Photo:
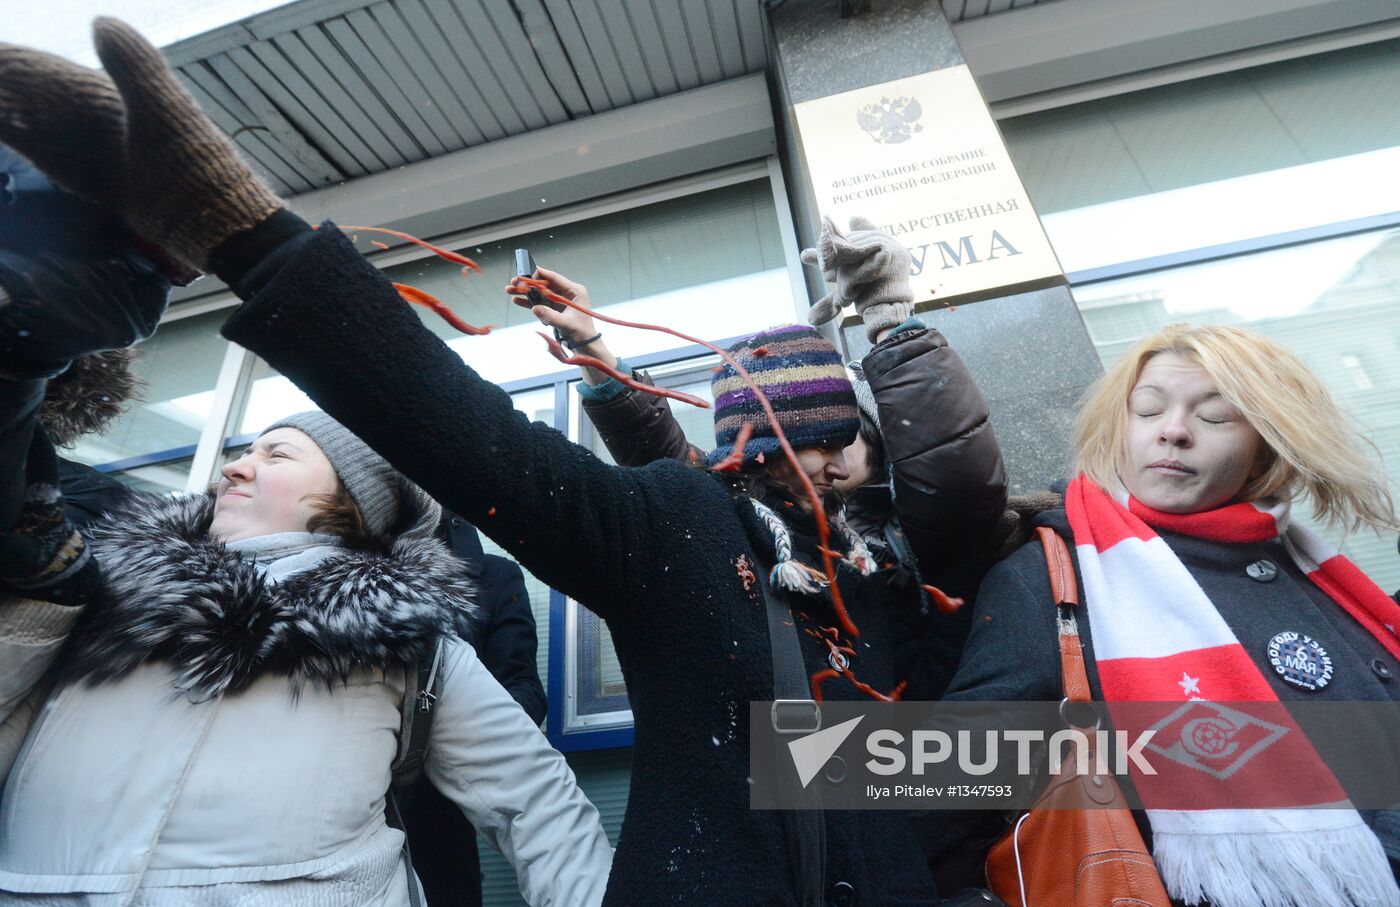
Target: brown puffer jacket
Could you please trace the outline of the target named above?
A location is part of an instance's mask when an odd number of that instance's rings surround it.
[[[641,466],[657,460],[670,459],[696,464],[703,460],[704,452],[688,442],[681,426],[672,413],[665,398],[624,386],[619,394],[606,401],[583,397],[583,409],[613,459],[618,465],[630,467]],[[635,370],[632,376],[641,383],[654,384],[651,376],[643,370]]]
[[[866,355],[860,365],[875,397],[890,478],[882,499],[869,492],[882,490],[873,484],[848,504],[848,517],[863,535],[872,535],[877,524],[883,532],[894,515],[926,581],[946,584],[951,594],[970,595],[990,563],[973,556],[985,548],[1006,507],[1008,482],[1002,456],[989,419],[988,405],[966,365],[940,332],[930,327],[893,331]]]

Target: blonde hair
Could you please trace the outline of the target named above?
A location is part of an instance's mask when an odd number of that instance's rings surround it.
[[[1319,519],[1350,531],[1367,525],[1381,531],[1399,528],[1376,446],[1359,432],[1349,417],[1339,409],[1326,387],[1298,356],[1265,336],[1236,327],[1175,324],[1141,340],[1089,388],[1081,403],[1074,430],[1073,455],[1075,468],[1103,487],[1113,487],[1125,459],[1128,399],[1148,361],[1157,354],[1173,353],[1200,365],[1211,377],[1224,400],[1237,409],[1264,440],[1264,469],[1247,481],[1240,494],[1241,500],[1290,499],[1301,493],[1310,500]]]

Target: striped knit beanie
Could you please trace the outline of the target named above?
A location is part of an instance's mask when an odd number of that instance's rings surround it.
[[[855,441],[859,428],[859,415],[852,386],[836,348],[809,325],[786,325],[760,332],[732,346],[728,351],[741,363],[772,404],[777,419],[793,448],[837,446],[844,447]],[[744,465],[753,464],[761,453],[768,460],[782,449],[755,394],[730,365],[726,364],[712,378],[716,447],[706,458],[707,465],[715,465],[731,453],[742,424],[751,425],[752,435],[745,448]]]

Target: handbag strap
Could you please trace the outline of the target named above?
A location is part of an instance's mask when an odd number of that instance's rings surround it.
[[[1086,670],[1083,650],[1074,610],[1079,604],[1079,595],[1072,557],[1064,539],[1052,529],[1038,526],[1035,531],[1044,550],[1053,598],[1057,611],[1058,636],[1064,697],[1067,702],[1086,702],[1092,699]]]
[[[813,699],[795,621],[784,595],[770,585],[768,565],[759,560],[758,582],[763,594],[771,648],[775,710],[773,716],[776,731],[779,714],[776,708],[778,702],[809,704],[819,721],[819,708]],[[820,809],[781,811],[799,906],[804,907],[821,907],[825,901],[825,854],[826,848],[824,812]],[[791,765],[783,756],[784,746],[776,748],[779,772]]]

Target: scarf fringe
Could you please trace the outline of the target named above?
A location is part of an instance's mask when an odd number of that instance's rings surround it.
[[[823,575],[817,574],[793,558],[791,534],[786,524],[773,509],[755,499],[749,499],[752,508],[773,536],[776,562],[769,575],[770,586],[815,596],[829,582]],[[876,566],[873,558],[863,540],[844,520],[844,511],[835,515],[834,522],[848,544],[849,552],[841,560],[867,577],[875,572]]]
[[[776,564],[770,573],[769,580],[771,586],[805,594],[814,595],[819,593],[824,584],[818,583],[804,566],[792,560],[785,560]]]
[[[1212,907],[1312,907],[1319,905],[1364,905],[1368,907],[1400,907],[1400,893],[1379,840],[1360,820],[1338,829],[1249,834],[1191,834],[1153,831],[1154,857],[1169,894],[1191,906],[1208,901]]]

